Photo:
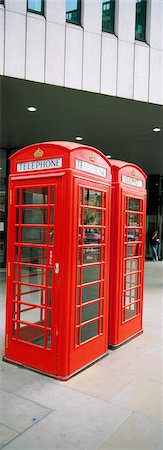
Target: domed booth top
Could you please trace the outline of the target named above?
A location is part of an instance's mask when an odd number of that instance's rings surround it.
[[[107,353],[108,319],[109,259],[111,183],[111,169],[107,158],[97,149],[79,144],[67,142],[42,142],[38,144],[33,144],[20,150],[10,157],[11,171],[9,184],[7,287],[6,328],[5,360],[15,362],[64,380],[103,355]]]
[[[115,348],[143,331],[143,304],[144,270],[145,236],[146,210],[146,174],[137,165],[117,160],[109,160],[111,166],[112,180],[111,222],[110,251],[110,265],[111,269],[110,273],[109,296],[110,300],[109,307],[109,327],[108,344],[110,348]]]

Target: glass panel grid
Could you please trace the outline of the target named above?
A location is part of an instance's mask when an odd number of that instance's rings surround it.
[[[79,211],[79,220],[78,273],[77,297],[76,316],[76,347],[89,340],[103,333],[103,316],[104,286],[105,248],[105,221],[106,199],[106,193],[88,188],[80,187],[79,192],[79,200],[80,204]],[[92,219],[90,218],[93,213]]]
[[[19,207],[19,213],[16,214],[18,218],[16,227],[17,243],[15,246],[15,268],[14,272],[15,276],[14,287],[13,316],[13,337],[17,339],[49,349],[51,345],[52,301],[52,270],[50,267],[52,263],[51,251],[54,239],[51,235],[52,233],[54,237],[54,204],[50,203],[54,198],[54,187],[47,188],[36,188],[18,189],[16,197],[17,204],[16,211]],[[23,229],[26,229],[28,239],[24,243]],[[35,237],[30,235],[32,229],[35,233]]]
[[[122,304],[122,321],[123,323],[137,316],[140,312],[140,302],[141,284],[142,262],[142,234],[143,212],[143,204],[142,200],[134,197],[125,196],[125,202],[126,208],[125,213],[124,236],[124,262],[123,269],[124,273],[123,275],[124,279],[123,283],[124,287],[123,289]]]

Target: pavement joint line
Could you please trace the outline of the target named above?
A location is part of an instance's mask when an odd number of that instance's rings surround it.
[[[54,412],[57,410],[53,410],[53,409],[41,404],[36,402],[36,401],[31,400],[18,394],[14,392],[9,391],[5,389],[2,389],[0,386],[0,390],[5,392],[9,394],[13,394],[13,395],[18,397],[19,398],[23,400],[25,400],[37,405],[38,406],[40,406],[47,409],[48,410],[50,411],[47,413],[51,412],[55,411]]]

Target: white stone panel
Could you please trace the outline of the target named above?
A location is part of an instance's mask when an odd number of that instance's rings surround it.
[[[46,10],[45,14],[47,21],[55,23],[64,25],[65,24],[66,16],[66,0],[46,0]]]
[[[70,87],[78,89],[81,89],[82,77],[82,64],[83,42],[83,31],[81,28],[77,27],[69,26],[67,23],[66,28],[66,39],[65,68],[65,85],[66,87]]]
[[[102,29],[102,1],[100,0],[84,0],[83,4],[82,17],[82,25],[85,31],[87,31],[97,33],[101,33]]]
[[[20,78],[24,78],[25,74],[25,37],[26,19],[24,15],[15,13],[6,10],[5,31],[5,75]]]
[[[4,10],[3,8],[1,9],[0,7],[0,75],[3,75],[4,65]]]
[[[119,2],[115,2],[115,32],[119,39],[128,42],[134,42],[135,38],[135,5],[136,1],[134,0],[120,0]]]
[[[5,9],[16,13],[23,14],[25,15],[26,14],[27,6],[27,0],[5,0]]]
[[[83,64],[83,90],[95,92],[99,92],[100,90],[100,63],[101,41],[101,36],[96,34],[84,32],[84,43]]]
[[[148,101],[149,78],[149,46],[141,44],[136,44],[135,47],[135,54],[134,75],[134,99],[137,100]]]
[[[163,51],[163,1],[157,0],[151,0],[151,13],[150,32],[150,38],[149,42],[150,46],[156,49],[162,49]]]
[[[119,41],[118,50],[118,70],[117,91],[117,96],[127,98],[132,98],[133,96],[133,68],[134,48],[134,44],[129,43],[121,41]]]
[[[101,66],[101,93],[106,94],[112,95],[116,95],[117,63],[117,38],[108,34],[108,36],[106,33],[102,35],[102,45]]]
[[[65,27],[61,25],[54,24],[47,21],[46,38],[46,63],[45,78],[45,82],[48,83],[58,85],[64,85],[64,56],[65,34]]]
[[[45,19],[41,16],[36,17],[36,15],[29,14],[27,18],[27,38],[26,61],[26,78],[30,80],[44,82],[44,69],[45,47]]]
[[[151,49],[150,54],[150,75],[149,96],[149,102],[159,104],[163,104],[163,59],[162,55],[163,55],[161,51],[153,49]]]

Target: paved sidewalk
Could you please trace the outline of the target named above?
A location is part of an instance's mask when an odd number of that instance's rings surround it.
[[[57,450],[105,450],[150,450],[163,449],[163,436],[161,440],[163,415],[161,411],[163,407],[161,377],[161,362],[163,355],[163,343],[162,339],[163,321],[163,262],[154,262],[148,261],[145,265],[144,333],[115,351],[110,351],[109,355],[65,383],[31,371],[26,369],[2,362],[4,333],[5,307],[5,272],[0,272],[1,281],[0,304],[0,447],[9,450]]]

